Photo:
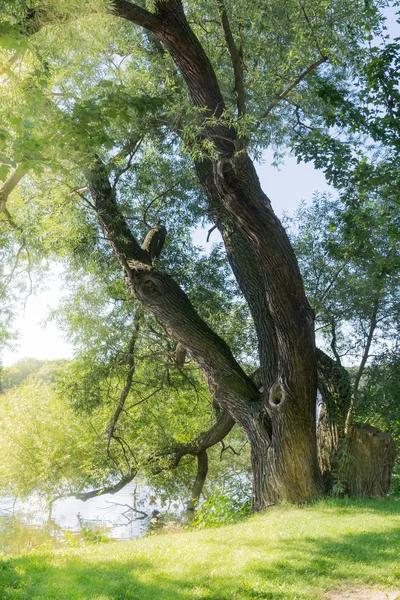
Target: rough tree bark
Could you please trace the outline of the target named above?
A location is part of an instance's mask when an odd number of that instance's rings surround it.
[[[369,425],[357,426],[351,425],[343,443],[343,459],[339,464],[341,482],[343,486],[343,492],[354,497],[373,497],[382,498],[388,494],[391,483],[391,477],[396,457],[396,446],[391,435]]]
[[[319,413],[317,427],[318,459],[326,493],[331,492],[334,481],[332,471],[339,448],[339,433],[343,434],[346,415],[350,405],[351,397],[351,385],[349,373],[339,362],[334,360],[318,348],[317,351],[318,389],[320,393],[319,406]]]
[[[234,129],[224,122],[225,104],[211,63],[188,23],[180,0],[167,0],[155,3],[155,12],[151,13],[124,0],[115,0],[113,14],[150,30],[169,52],[186,84],[192,103],[199,111],[203,135],[214,144],[215,156],[210,160],[215,211],[227,216],[246,244],[248,251],[245,262],[253,261],[255,266],[259,301],[251,299],[252,313],[259,315],[255,321],[259,342],[263,381],[263,394],[250,390],[233,365],[227,369],[227,350],[211,331],[201,337],[208,349],[206,353],[194,340],[207,329],[204,323],[195,325],[196,319],[182,318],[189,311],[187,299],[168,276],[154,272],[146,260],[138,260],[151,268],[138,267],[137,258],[124,259],[129,284],[137,296],[160,320],[172,338],[184,344],[206,373],[212,390],[220,403],[244,430],[250,442],[254,475],[253,508],[258,511],[281,499],[296,502],[303,502],[318,495],[321,489],[316,447],[315,402],[317,384],[313,321],[313,313],[307,302],[297,262],[283,227],[273,212],[270,201],[262,190],[254,167]],[[236,261],[234,271],[245,289],[246,269],[236,253],[231,251],[231,263]],[[171,315],[166,306],[174,301],[181,312],[179,317]],[[232,374],[221,378],[221,368]],[[220,218],[219,223],[222,230],[227,226]],[[192,342],[186,344],[189,333]]]

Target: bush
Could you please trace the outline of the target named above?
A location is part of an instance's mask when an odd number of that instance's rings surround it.
[[[231,487],[232,488],[217,489],[200,505],[196,512],[193,520],[190,525],[197,528],[215,527],[230,523],[234,523],[247,517],[251,514],[251,497],[249,493],[241,488]]]

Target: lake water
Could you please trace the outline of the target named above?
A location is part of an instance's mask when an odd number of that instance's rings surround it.
[[[19,552],[45,543],[58,544],[77,544],[81,539],[96,540],[100,535],[112,539],[127,540],[145,536],[151,528],[156,528],[161,516],[164,520],[171,507],[163,507],[158,499],[144,483],[138,482],[129,484],[117,494],[100,496],[84,502],[73,498],[68,498],[56,501],[52,506],[51,515],[45,504],[34,498],[27,502],[14,502],[12,498],[0,497],[0,553]],[[161,511],[159,515],[153,512]],[[175,514],[179,507],[175,507]]]

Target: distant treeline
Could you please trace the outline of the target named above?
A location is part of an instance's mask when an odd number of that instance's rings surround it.
[[[52,360],[39,360],[31,357],[19,360],[11,366],[2,368],[0,372],[0,392],[16,387],[27,381],[30,377],[35,377],[46,383],[54,383],[58,372],[62,367],[66,361],[62,359]]]

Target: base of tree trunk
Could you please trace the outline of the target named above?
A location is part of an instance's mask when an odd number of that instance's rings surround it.
[[[369,497],[382,498],[388,494],[391,483],[391,478],[396,456],[396,446],[390,434],[368,425],[351,426],[346,437],[341,445],[334,470],[337,488],[342,485],[344,493],[354,497]]]

